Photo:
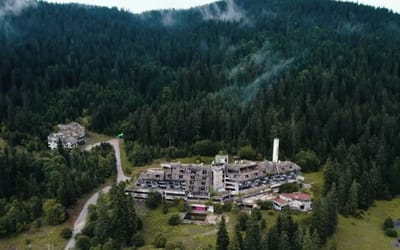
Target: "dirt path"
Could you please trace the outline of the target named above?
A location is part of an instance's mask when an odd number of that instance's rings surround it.
[[[111,187],[110,185],[105,187],[101,190],[95,193],[87,200],[80,213],[74,224],[73,233],[71,238],[64,249],[66,250],[73,249],[75,245],[75,236],[81,232],[84,227],[86,223],[88,212],[88,207],[93,204],[96,204],[98,197],[100,193],[108,193]],[[110,144],[114,149],[116,159],[117,177],[117,182],[129,181],[132,178],[127,176],[123,173],[121,162],[119,143],[119,139],[113,139],[106,142]],[[89,146],[84,150],[90,150],[101,143],[97,143]]]

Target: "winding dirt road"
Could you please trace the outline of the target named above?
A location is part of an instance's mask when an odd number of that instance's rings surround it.
[[[67,250],[73,249],[75,246],[75,236],[81,232],[84,227],[86,223],[88,212],[88,207],[93,204],[96,204],[98,199],[99,193],[108,193],[111,188],[110,184],[109,186],[105,187],[101,190],[95,193],[87,200],[74,224],[73,234],[69,241],[64,249]],[[115,153],[117,173],[117,182],[129,181],[132,178],[127,176],[123,173],[121,162],[119,143],[119,139],[113,139],[105,142],[111,144],[113,148]],[[90,145],[85,150],[90,150],[101,143],[96,144]]]

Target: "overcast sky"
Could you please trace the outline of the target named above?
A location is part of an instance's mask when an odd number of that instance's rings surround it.
[[[187,8],[201,5],[213,2],[216,0],[48,0],[48,2],[67,3],[73,2],[94,5],[113,7],[123,8],[135,13],[139,13],[147,10],[176,8],[177,9]],[[394,11],[400,14],[400,0],[359,0],[357,1],[353,0],[355,2],[374,6],[379,7],[385,7]],[[351,1],[351,0],[342,0],[345,1]]]

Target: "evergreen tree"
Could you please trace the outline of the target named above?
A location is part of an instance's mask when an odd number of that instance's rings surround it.
[[[281,234],[279,244],[279,248],[277,249],[282,250],[284,250],[291,249],[290,242],[289,238],[286,232],[284,230]]]
[[[225,218],[226,217],[222,216],[219,226],[217,234],[216,249],[219,250],[227,250],[228,248],[229,242],[229,238],[225,223]]]
[[[280,238],[277,226],[276,225],[272,227],[271,228],[268,232],[268,238],[267,242],[268,244],[268,248],[266,249],[279,249],[280,246],[279,241],[280,243]]]
[[[352,184],[348,193],[348,198],[347,205],[349,212],[351,215],[355,215],[357,211],[358,207],[358,203],[359,199],[358,198],[359,188],[359,184],[354,180]]]
[[[243,249],[246,250],[254,249],[255,250],[260,249],[260,245],[261,237],[259,226],[255,218],[253,216],[247,221],[246,232],[245,237],[243,245]]]
[[[317,234],[316,233],[311,236],[310,231],[307,229],[304,234],[303,239],[303,241],[302,250],[316,250],[320,249],[320,247],[318,243],[318,238],[319,238]],[[314,232],[316,232],[315,230]],[[314,238],[315,237],[317,238]]]
[[[234,236],[232,240],[229,245],[229,250],[242,250],[243,248],[243,240],[241,230],[240,231],[240,227],[237,223],[235,226]]]

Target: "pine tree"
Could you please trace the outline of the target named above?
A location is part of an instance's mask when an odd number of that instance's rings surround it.
[[[261,232],[262,232],[266,231],[267,227],[267,224],[265,219],[263,218],[260,223],[260,228]]]
[[[290,242],[289,237],[285,231],[284,230],[281,234],[279,244],[279,248],[277,249],[282,250],[286,250],[290,249]]]
[[[359,185],[355,179],[352,184],[348,193],[348,199],[347,204],[348,210],[351,215],[355,215],[357,211],[358,207],[358,199]]]
[[[317,250],[319,249],[319,245],[318,240],[319,242],[319,237],[318,235],[313,233],[311,237],[311,235],[309,229],[306,229],[303,237],[303,241],[302,250]],[[314,237],[317,237],[317,239],[314,239]],[[314,232],[316,232],[315,230]]]
[[[223,215],[219,224],[219,228],[217,234],[216,250],[227,250],[228,248],[229,242],[229,238],[228,233],[226,227],[225,221],[225,217]]]
[[[253,217],[254,216],[250,217],[247,223],[246,230],[246,234],[245,236],[243,249],[248,250],[255,250],[260,249],[260,241],[261,239],[259,226],[255,218]]]
[[[236,224],[235,227],[235,232],[234,239],[237,243],[241,250],[242,248],[243,250],[243,237],[241,232],[241,228],[239,224]]]
[[[241,227],[237,224],[236,223],[235,230],[233,239],[230,243],[229,246],[229,250],[242,250],[243,248],[243,240],[240,228]]]
[[[326,200],[328,211],[327,215],[328,217],[329,223],[327,226],[327,235],[330,236],[334,234],[336,230],[338,222],[338,208],[337,197],[336,186],[337,185],[333,184],[330,191],[328,192],[326,196]]]
[[[275,225],[269,229],[267,236],[267,241],[268,245],[267,249],[278,249],[279,247],[279,243],[280,239],[278,229],[279,228]]]

